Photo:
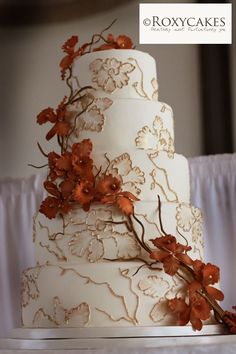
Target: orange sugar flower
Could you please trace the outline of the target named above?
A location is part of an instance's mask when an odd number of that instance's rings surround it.
[[[92,151],[93,146],[91,140],[89,139],[85,139],[78,143],[74,143],[72,147],[72,154],[77,156],[84,157],[89,157]]]
[[[93,161],[90,157],[90,154],[92,150],[92,142],[88,139],[84,139],[82,142],[73,144],[72,149],[72,163],[74,170],[77,174],[79,174],[80,178],[86,179],[92,181],[94,180],[94,176],[92,171],[93,169]]]
[[[173,313],[177,315],[177,321],[178,325],[183,326],[184,326],[189,322],[190,316],[190,309],[189,305],[187,305],[184,299],[180,298],[174,298],[168,301],[168,306],[172,312]]]
[[[56,215],[60,212],[64,214],[68,213],[70,210],[71,209],[69,204],[67,201],[54,197],[48,196],[41,204],[39,211],[44,214],[47,218],[51,219],[56,217]]]
[[[218,282],[219,281],[220,273],[219,267],[216,266],[212,264],[208,263],[203,267],[202,271],[203,283],[205,285],[212,285]]]
[[[112,35],[114,34],[108,34],[107,38],[105,43],[104,43],[98,47],[94,48],[93,51],[98,51],[112,49],[130,49],[133,47],[133,43],[130,37],[129,37],[125,35],[120,35],[116,38]]]
[[[181,244],[176,242],[176,238],[170,234],[165,236],[159,237],[153,240],[152,241],[155,246],[161,250],[155,250],[150,253],[150,258],[154,259],[163,263],[163,266],[166,273],[172,276],[175,275],[179,268],[182,263],[186,265],[192,265],[193,260],[188,256],[186,252],[192,248]]]
[[[91,44],[87,43],[83,44],[82,46],[77,49],[75,48],[77,43],[78,43],[78,36],[73,36],[67,40],[62,47],[63,50],[66,54],[66,56],[62,58],[61,62],[60,60],[61,76],[64,81],[66,72],[71,66],[72,65],[75,58],[80,56],[84,54],[85,49]]]
[[[73,36],[69,38],[62,46],[63,51],[69,55],[72,55],[74,52],[75,45],[78,43],[78,36]]]
[[[51,107],[48,107],[40,112],[37,116],[37,123],[41,125],[47,122],[55,123],[57,120],[57,116]]]
[[[49,107],[43,110],[38,114],[37,118],[37,122],[41,125],[46,123],[49,122],[54,124],[53,126],[47,134],[45,139],[49,140],[55,136],[56,134],[59,136],[63,137],[68,135],[70,130],[70,125],[66,120],[66,113],[67,115],[65,100],[66,102],[66,96],[58,106],[55,113],[52,108]]]
[[[130,37],[129,37],[125,35],[119,35],[116,40],[117,46],[121,49],[131,49],[133,47],[133,43]]]
[[[79,184],[78,183],[74,189],[73,196],[75,201],[78,201],[82,206],[85,211],[88,211],[91,203],[93,201],[94,197],[94,186],[92,182],[88,181],[83,181],[82,179]]]
[[[117,193],[120,189],[121,185],[121,181],[118,178],[114,177],[110,174],[100,180],[97,185],[96,190],[98,193],[103,195],[108,194],[113,194]]]
[[[56,180],[59,176],[60,177],[64,176],[65,172],[64,170],[61,170],[56,167],[57,160],[58,161],[61,157],[62,156],[58,154],[53,151],[48,154],[48,162],[49,170],[48,179],[50,179],[52,181]]]

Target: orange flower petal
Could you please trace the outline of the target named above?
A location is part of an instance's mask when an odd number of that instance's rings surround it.
[[[161,251],[154,251],[150,253],[150,258],[154,259],[161,262],[168,256],[169,256],[169,253],[165,251],[159,250]]]
[[[118,194],[121,195],[131,200],[132,201],[139,201],[139,200],[135,195],[130,192],[126,191],[122,191],[122,192]]]
[[[56,168],[58,168],[60,170],[68,171],[70,170],[72,166],[71,155],[70,153],[67,153],[65,154],[59,158],[57,160],[55,163]]]
[[[194,281],[189,284],[188,285],[190,295],[191,297],[193,293],[194,294],[202,288],[201,282],[200,284],[198,281]]]
[[[191,301],[190,305],[191,307],[191,317],[203,320],[207,320],[209,318],[210,314],[210,307],[206,300],[200,296],[196,297],[194,302]]]
[[[220,273],[219,267],[216,266],[212,264],[209,263],[203,267],[202,273],[203,277],[203,281],[204,285],[208,285],[212,284],[212,285],[218,282],[219,281],[219,277]]]
[[[40,112],[37,116],[37,123],[41,125],[47,122],[55,123],[57,119],[57,117],[52,108],[50,107],[48,107]]]
[[[172,244],[176,244],[176,239],[175,237],[171,235],[169,235],[165,236],[157,237],[156,239],[152,240],[151,240],[154,245],[159,248],[164,248],[162,247],[169,249],[168,246],[170,246]]]
[[[179,262],[176,258],[171,255],[170,255],[164,259],[163,262],[163,266],[166,273],[172,276],[175,275],[179,268],[180,264]]]
[[[50,194],[58,198],[60,198],[61,195],[56,185],[57,184],[53,184],[55,183],[49,181],[45,181],[44,183],[44,187],[47,191]]]
[[[134,209],[132,201],[127,198],[122,196],[118,196],[117,199],[117,204],[118,206],[122,211],[125,215],[133,215],[134,211]]]
[[[190,315],[190,308],[183,299],[179,298],[175,298],[168,301],[168,306],[171,310],[174,313],[178,315],[178,324],[182,326],[186,325],[189,321]]]
[[[47,218],[51,219],[55,218],[59,210],[60,201],[57,198],[49,196],[41,203],[40,209],[39,207],[39,212],[44,214]]]
[[[192,325],[193,329],[200,331],[201,330],[203,325],[202,324],[201,320],[199,318],[195,318],[195,317],[190,315],[190,321]]]
[[[73,54],[75,45],[78,43],[78,36],[71,36],[63,45],[62,47],[63,51],[70,55]]]
[[[93,49],[94,52],[99,51],[106,50],[115,49],[117,48],[117,44],[115,43],[106,43],[104,44],[103,44],[100,46]]]
[[[130,37],[129,37],[125,35],[119,35],[116,40],[116,42],[119,48],[124,49],[131,49],[133,47],[133,43]]]
[[[68,199],[71,195],[75,185],[75,182],[73,180],[69,179],[62,181],[59,186],[61,191],[61,193],[63,197],[63,198]]]
[[[97,192],[104,195],[105,194],[113,194],[117,193],[120,189],[121,183],[119,179],[115,177],[114,177],[110,174],[106,176],[99,181],[96,188]]]
[[[180,313],[185,312],[188,306],[185,301],[186,300],[184,300],[180,298],[173,298],[168,301],[168,305],[172,312],[175,313]]]
[[[110,204],[112,205],[116,203],[117,196],[115,195],[104,195],[106,196],[102,196],[100,200],[101,203],[106,204]]]
[[[224,300],[224,296],[223,292],[216,288],[211,286],[207,286],[205,287],[208,293],[215,299],[219,301],[223,301]]]
[[[89,157],[91,153],[93,147],[92,142],[90,139],[85,139],[78,143],[73,144],[72,149],[72,153],[78,155],[76,156],[80,156]]]
[[[187,265],[192,265],[193,261],[187,254],[181,253],[177,253],[179,254],[175,254],[176,259],[177,258],[182,262]]]
[[[79,202],[81,205],[85,205],[89,203],[93,200],[94,196],[94,188],[92,183],[88,181],[81,181],[75,188],[73,194],[74,200]]]
[[[46,138],[48,141],[52,139],[57,133],[56,125],[56,123],[49,131],[46,136]]]
[[[55,126],[56,131],[57,135],[64,137],[62,136],[67,136],[70,130],[70,126],[68,122],[57,122]]]

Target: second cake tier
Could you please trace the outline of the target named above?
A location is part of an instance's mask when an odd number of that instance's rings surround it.
[[[63,218],[58,217],[52,221],[48,219],[42,214],[36,214],[34,220],[34,238],[37,264],[43,264],[47,263],[54,264],[75,264],[103,262],[108,259],[113,261],[121,259],[128,260],[138,257],[150,261],[149,255],[138,243],[133,232],[127,226],[127,218],[121,213],[117,207],[104,205],[93,205],[88,212],[84,212],[81,208],[75,209]],[[143,237],[148,246],[153,250],[153,245],[150,240],[163,235],[162,226],[166,233],[176,236],[178,242],[193,247],[189,254],[195,259],[203,259],[202,222],[202,218],[201,211],[197,208],[188,203],[161,203],[161,216],[157,202],[136,202],[134,207],[135,215],[133,219],[133,226],[139,238]],[[142,236],[142,225],[145,231],[144,235]]]

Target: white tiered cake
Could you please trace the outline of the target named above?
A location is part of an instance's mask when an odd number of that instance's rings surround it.
[[[155,62],[151,55],[135,50],[117,49],[100,51],[86,54],[74,62],[72,72],[73,92],[82,87],[93,86],[83,91],[83,98],[68,107],[68,119],[73,119],[77,112],[84,112],[77,117],[76,126],[69,140],[70,145],[84,139],[91,139],[93,146],[92,158],[97,169],[121,178],[122,189],[132,193],[140,199],[134,203],[134,215],[133,224],[137,233],[145,232],[143,236],[145,243],[152,249],[151,239],[163,235],[163,227],[167,234],[175,235],[178,241],[192,247],[189,256],[202,259],[203,246],[201,234],[202,218],[200,210],[190,204],[190,188],[188,164],[186,158],[174,152],[174,134],[172,109],[166,104],[158,101],[158,89]],[[168,309],[166,300],[181,295],[184,283],[180,276],[171,277],[163,271],[161,263],[152,268],[150,256],[140,245],[125,221],[126,217],[117,206],[98,203],[93,203],[87,212],[78,206],[63,217],[50,220],[40,213],[35,216],[33,236],[35,246],[37,266],[24,271],[22,278],[22,318],[24,327],[58,327],[159,326],[175,325],[175,319]],[[158,195],[161,201],[161,219],[160,221]]]

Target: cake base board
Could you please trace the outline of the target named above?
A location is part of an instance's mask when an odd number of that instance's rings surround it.
[[[201,331],[194,331],[191,326],[179,326],[139,327],[113,327],[79,328],[16,328],[11,331],[10,337],[16,339],[34,339],[32,340],[40,339],[80,339],[93,338],[97,339],[102,338],[106,339],[119,338],[135,338],[168,337],[191,336],[198,336],[211,335],[226,334],[226,330],[224,326],[219,324],[214,325],[204,325]]]
[[[191,348],[200,347],[202,353],[202,347],[207,346],[207,352],[215,353],[215,345],[228,345],[232,350],[232,345],[236,345],[236,335],[199,335],[197,336],[192,336],[170,337],[158,337],[120,338],[91,338],[83,339],[85,338],[61,339],[46,339],[42,340],[36,339],[0,339],[0,349],[9,349],[13,350],[16,349],[18,354],[18,351],[22,349],[24,354],[28,349],[31,353],[32,350],[55,350],[59,353],[64,353],[64,350],[73,350],[105,349],[108,354],[109,350],[113,350],[116,348],[122,349],[123,348],[132,348],[136,349],[137,353],[143,353],[142,348],[146,348],[181,347],[181,348],[186,346]],[[214,352],[208,350],[212,344]],[[228,349],[225,347],[226,353]]]

